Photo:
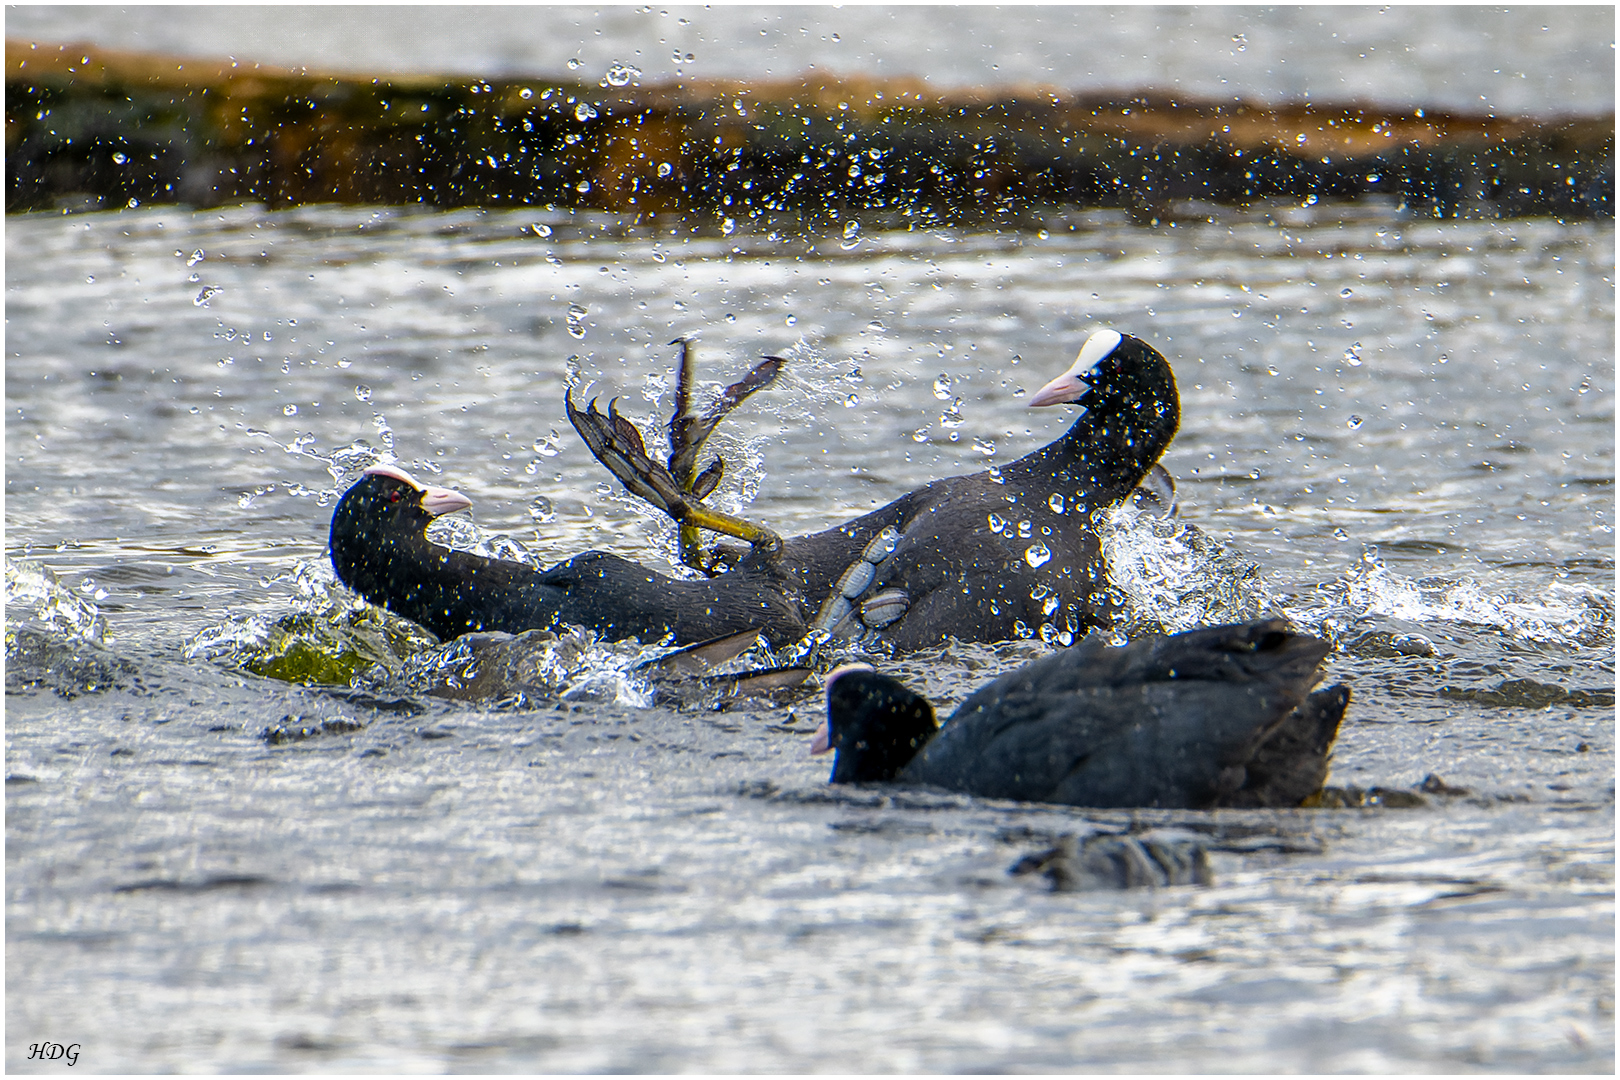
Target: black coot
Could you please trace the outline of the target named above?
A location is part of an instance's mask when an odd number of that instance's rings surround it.
[[[1350,695],[1343,685],[1311,693],[1330,643],[1293,632],[1280,620],[1145,637],[1120,648],[1107,645],[1099,634],[1000,677],[974,692],[940,728],[929,703],[896,681],[865,668],[839,669],[828,680],[828,725],[817,737],[815,751],[836,751],[831,782],[895,781],[928,785],[985,797],[1100,807],[1296,806],[1320,789],[1327,775],[1330,750]]]
[[[338,578],[362,596],[422,625],[445,640],[476,631],[518,632],[567,624],[584,626],[611,638],[637,637],[650,643],[670,635],[678,642],[695,642],[748,630],[759,630],[776,643],[798,640],[806,629],[781,580],[764,570],[742,569],[713,580],[680,580],[661,575],[626,559],[603,552],[588,552],[543,570],[512,561],[488,558],[431,543],[424,531],[435,516],[471,506],[466,496],[445,489],[424,487],[395,465],[370,467],[339,501],[330,528],[330,553]]]
[[[1032,635],[1049,623],[1055,632],[1080,634],[1113,618],[1098,532],[1101,518],[1148,479],[1148,494],[1167,510],[1174,486],[1156,463],[1178,430],[1179,404],[1174,375],[1167,361],[1147,342],[1109,329],[1090,335],[1069,370],[1034,394],[1029,405],[1077,404],[1085,411],[1062,437],[1005,467],[932,482],[869,514],[828,530],[781,541],[759,525],[732,533],[756,541],[751,551],[732,560],[736,568],[755,573],[774,572],[791,582],[790,596],[812,628],[874,630],[903,650],[946,639],[989,641]],[[648,459],[639,436],[622,416],[575,409],[569,401],[569,415],[594,453],[634,491],[685,523],[692,504],[676,478]]]

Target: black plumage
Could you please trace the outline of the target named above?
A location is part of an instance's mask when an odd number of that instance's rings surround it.
[[[781,642],[802,636],[803,626],[780,581],[765,572],[741,570],[718,579],[682,580],[660,575],[636,563],[608,553],[590,551],[545,569],[446,548],[429,540],[424,531],[435,516],[472,505],[464,496],[442,489],[424,488],[396,466],[369,468],[339,501],[331,524],[330,553],[339,579],[362,596],[422,625],[445,640],[476,631],[518,632],[570,624],[591,628],[606,637],[693,642],[754,628]]]
[[[420,506],[410,493],[428,491],[392,466],[373,469],[345,494],[333,516],[330,550],[339,578],[366,597],[447,637],[477,630],[517,631],[573,622],[612,637],[672,638],[685,643],[757,628],[776,644],[804,637],[845,574],[885,529],[894,535],[894,548],[855,597],[856,618],[903,650],[953,637],[980,642],[1032,635],[1046,623],[1059,633],[1080,633],[1113,617],[1098,533],[1100,518],[1146,479],[1177,430],[1179,408],[1173,372],[1162,356],[1140,339],[1104,330],[1090,336],[1072,369],[1033,396],[1031,404],[1075,403],[1086,410],[1062,437],[1006,467],[932,482],[844,525],[783,541],[767,530],[731,519],[749,535],[769,538],[726,560],[727,569],[705,580],[677,580],[606,552],[588,552],[544,570],[447,549],[427,541],[424,531],[437,510]],[[691,524],[680,516],[696,505],[717,463],[693,477],[698,447],[681,445],[682,478],[650,460],[633,426],[614,414],[572,408],[568,412],[595,454],[637,492],[683,520],[683,547]],[[729,391],[724,405],[700,416],[705,435],[731,406],[768,382],[777,362],[770,361]]]
[[[832,782],[894,781],[934,786],[986,797],[1101,807],[1292,806],[1318,791],[1327,777],[1329,754],[1350,695],[1343,685],[1310,692],[1330,643],[1294,632],[1278,620],[1145,637],[1122,647],[1108,646],[1098,634],[1000,677],[971,694],[940,728],[927,701],[894,680],[867,669],[835,671],[828,684],[828,726],[817,747],[836,751]]]

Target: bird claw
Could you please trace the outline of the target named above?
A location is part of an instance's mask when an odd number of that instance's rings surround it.
[[[683,352],[678,378],[675,409],[669,424],[671,451],[667,465],[652,460],[639,429],[616,411],[616,399],[610,401],[606,415],[597,410],[594,398],[583,411],[574,407],[570,391],[565,391],[565,411],[590,452],[635,495],[670,516],[680,527],[681,558],[686,565],[710,574],[721,558],[705,560],[697,530],[706,529],[750,542],[753,548],[771,554],[781,551],[781,537],[766,527],[705,507],[701,501],[716,489],[724,474],[724,461],[717,456],[699,473],[694,467],[708,437],[723,418],[750,395],[774,381],[784,361],[769,356],[742,379],[724,389],[715,403],[701,414],[692,412],[691,399],[693,353],[689,341],[682,340]]]

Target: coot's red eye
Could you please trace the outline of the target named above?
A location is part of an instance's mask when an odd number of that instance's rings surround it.
[[[402,493],[399,489],[395,488],[387,491],[386,496],[387,501],[391,503],[398,503],[402,497]]]

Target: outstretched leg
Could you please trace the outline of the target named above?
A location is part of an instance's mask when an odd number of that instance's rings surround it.
[[[704,528],[747,541],[756,548],[772,553],[781,550],[781,539],[767,527],[705,507],[701,501],[717,487],[724,473],[723,460],[716,456],[700,474],[695,467],[707,438],[726,415],[753,393],[769,385],[779,373],[783,359],[769,356],[740,381],[727,387],[710,409],[698,414],[692,408],[693,351],[689,340],[681,339],[682,357],[678,374],[675,408],[669,424],[670,455],[667,466],[651,460],[637,427],[616,412],[616,400],[609,403],[607,414],[597,412],[595,399],[583,411],[574,407],[570,392],[565,391],[565,406],[569,419],[593,454],[634,494],[668,514],[679,525],[682,562],[706,573],[698,530]]]

